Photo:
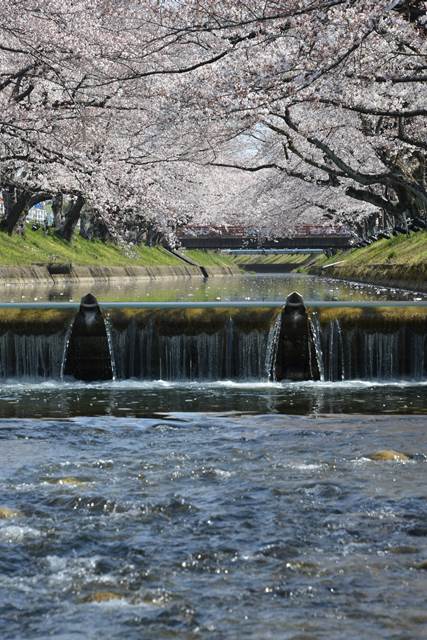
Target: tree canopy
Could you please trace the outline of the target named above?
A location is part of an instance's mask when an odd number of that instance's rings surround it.
[[[12,234],[34,201],[53,199],[57,232],[69,239],[82,214],[99,235],[137,241],[153,232],[172,237],[176,228],[192,220],[214,224],[232,222],[269,227],[272,233],[290,229],[296,220],[342,220],[358,229],[367,219],[395,224],[411,218],[425,223],[427,206],[427,89],[426,2],[413,0],[290,0],[284,1],[179,0],[0,0],[0,104],[0,173],[5,212],[0,226]]]

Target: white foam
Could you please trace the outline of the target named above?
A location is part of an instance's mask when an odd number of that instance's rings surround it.
[[[307,472],[316,471],[327,468],[327,464],[317,463],[297,463],[288,465],[288,467],[295,470]]]
[[[292,382],[288,381],[279,382],[247,380],[187,381],[147,380],[132,379],[87,383],[79,381],[62,381],[56,380],[38,381],[10,379],[3,381],[0,385],[0,390],[10,390],[12,386],[15,391],[26,390],[64,390],[107,389],[129,390],[136,389],[147,390],[160,389],[190,389],[205,390],[226,388],[237,389],[287,389],[292,390],[316,388],[349,389],[347,388],[361,389],[373,387],[395,387],[399,388],[416,387],[427,387],[427,380],[363,380],[315,381]]]
[[[65,585],[71,585],[77,579],[83,581],[93,581],[94,574],[99,558],[98,556],[88,557],[65,557],[54,555],[45,557],[45,561],[47,565],[48,577],[48,582],[50,586],[55,588],[60,587],[64,588]]]
[[[222,479],[227,479],[233,476],[235,474],[232,472],[228,471],[217,468],[215,468],[214,471],[215,475]]]
[[[43,535],[41,531],[37,529],[27,526],[8,525],[6,526],[0,527],[0,541],[7,543],[20,543],[26,540],[39,538]]]

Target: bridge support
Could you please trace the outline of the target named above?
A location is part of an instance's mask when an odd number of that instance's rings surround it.
[[[302,296],[297,292],[293,292],[287,297],[285,305],[281,313],[281,325],[277,348],[277,355],[273,373],[274,379],[278,381],[284,380],[299,381],[320,379],[319,367],[317,362],[315,345],[309,320]]]
[[[82,298],[79,310],[75,317],[73,324],[65,358],[64,375],[85,381],[106,380],[113,378],[112,366],[110,349],[106,327],[100,308],[96,299],[92,294],[88,294]]]

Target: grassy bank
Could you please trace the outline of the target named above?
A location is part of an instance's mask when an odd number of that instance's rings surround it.
[[[183,264],[180,260],[161,247],[151,248],[143,246],[124,248],[98,241],[88,241],[76,235],[70,244],[51,235],[45,235],[41,230],[33,231],[28,227],[24,238],[17,236],[10,236],[0,231],[0,266],[28,266],[38,264],[61,263],[71,263],[75,265],[92,265],[109,267],[116,266],[148,266],[175,265]]]
[[[212,267],[234,266],[236,263],[234,257],[228,254],[224,254],[217,251],[199,249],[185,250],[181,249],[180,252],[183,255],[188,257],[199,265],[207,268]]]
[[[325,275],[332,275],[336,277],[384,283],[401,282],[411,285],[423,284],[427,287],[427,230],[406,235],[400,235],[387,239],[380,240],[366,247],[338,253],[332,258],[321,256],[315,260],[308,270],[320,270]]]
[[[76,266],[120,267],[133,266],[175,266],[184,264],[179,258],[161,247],[151,247],[141,246],[121,247],[99,241],[90,241],[76,235],[70,244],[50,234],[46,235],[42,230],[34,231],[27,227],[25,237],[13,236],[0,232],[0,266],[21,266],[42,265],[54,263],[70,263]],[[233,257],[213,251],[194,250],[181,253],[188,256],[196,263],[207,268],[211,267],[236,266]]]
[[[237,254],[233,257],[236,264],[243,265],[257,264],[274,265],[289,264],[302,265],[310,259],[310,254],[297,253],[293,254],[280,254],[259,253],[255,254]]]

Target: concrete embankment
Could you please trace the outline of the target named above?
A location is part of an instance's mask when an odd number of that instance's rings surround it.
[[[20,267],[14,266],[0,266],[0,287],[11,286],[34,286],[39,285],[44,286],[80,284],[89,285],[98,284],[119,285],[128,285],[136,282],[164,278],[228,276],[239,273],[239,269],[231,266],[221,266],[206,267],[204,274],[199,266],[183,263],[175,265],[143,266],[75,266],[70,264],[36,265]]]

